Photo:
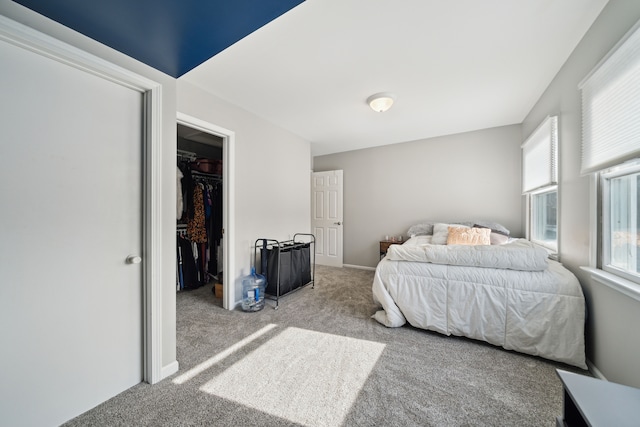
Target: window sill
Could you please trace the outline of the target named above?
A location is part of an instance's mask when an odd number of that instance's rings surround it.
[[[602,270],[590,267],[579,267],[583,270],[589,272],[593,280],[599,283],[609,287],[639,302],[640,302],[640,286],[633,282]]]

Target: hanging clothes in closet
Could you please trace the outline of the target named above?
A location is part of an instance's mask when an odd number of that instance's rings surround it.
[[[192,244],[186,236],[186,229],[178,229],[177,244],[177,290],[184,290],[195,289],[201,286],[198,276],[198,273]]]
[[[178,178],[180,182],[178,191],[182,197],[178,197],[176,205],[179,219],[177,262],[178,271],[177,278],[177,289],[194,289],[208,283],[211,277],[217,276],[219,272],[218,248],[222,234],[222,198],[221,177],[191,170],[191,162],[179,162],[178,167]],[[182,206],[182,213],[178,212]]]

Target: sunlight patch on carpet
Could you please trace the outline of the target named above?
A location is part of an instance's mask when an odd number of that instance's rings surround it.
[[[276,327],[274,324],[270,324],[226,349],[189,370],[183,374],[173,379],[173,383],[178,384],[182,384],[215,365],[248,344]]]
[[[385,344],[289,327],[201,387],[202,391],[302,425],[311,426],[336,426],[341,425],[384,349]]]

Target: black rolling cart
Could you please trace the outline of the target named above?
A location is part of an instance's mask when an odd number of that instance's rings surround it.
[[[274,308],[278,308],[280,298],[290,293],[310,285],[314,288],[315,268],[315,235],[306,233],[295,233],[292,240],[280,241],[274,239],[262,238],[256,240],[254,248],[254,258],[260,266],[259,272],[267,279],[265,294],[266,299],[274,300],[276,304]]]

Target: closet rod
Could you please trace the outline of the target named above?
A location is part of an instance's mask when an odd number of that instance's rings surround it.
[[[215,175],[202,172],[195,171],[191,171],[191,176],[192,174],[193,179],[200,179],[200,178],[217,182],[221,182],[222,180],[220,176],[221,175]]]

